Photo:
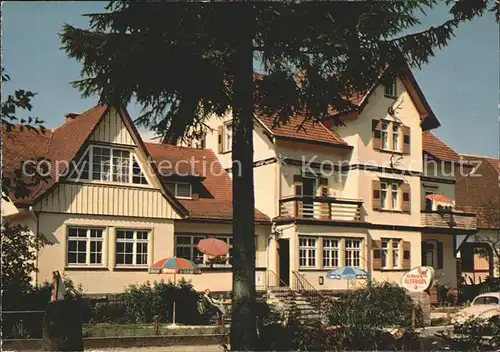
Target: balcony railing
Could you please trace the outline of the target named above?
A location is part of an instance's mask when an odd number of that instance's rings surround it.
[[[293,196],[289,197],[283,198],[280,201],[280,216],[288,216],[296,218],[317,219],[326,220],[349,221],[361,221],[361,210],[362,200],[348,199],[343,199],[328,197],[300,196]]]
[[[460,212],[455,210],[447,210],[431,211],[423,210],[421,213],[421,220],[422,226],[434,228],[442,228],[471,230],[476,229],[476,215],[471,213]]]

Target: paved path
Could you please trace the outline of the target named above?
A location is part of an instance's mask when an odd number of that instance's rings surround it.
[[[172,352],[176,351],[189,352],[222,352],[223,350],[221,346],[217,345],[182,346],[177,346],[153,347],[135,347],[123,349],[124,348],[98,349],[90,349],[85,351],[90,352],[100,352],[98,351],[107,352],[116,352],[120,351],[129,352]]]

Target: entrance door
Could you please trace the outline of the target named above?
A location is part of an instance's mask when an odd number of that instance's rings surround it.
[[[289,239],[279,239],[278,244],[279,242],[279,274],[281,282],[279,283],[281,287],[283,283],[289,286],[290,280],[290,243]]]
[[[311,218],[314,217],[314,209],[313,198],[311,197],[315,196],[315,186],[316,180],[313,178],[308,178],[304,177],[302,183],[303,181],[303,186],[302,193],[303,191],[303,196],[306,196],[303,201],[303,217]]]

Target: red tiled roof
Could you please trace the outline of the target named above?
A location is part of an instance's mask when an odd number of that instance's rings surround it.
[[[453,201],[443,195],[439,194],[431,194],[426,196],[427,199],[442,203],[454,204],[453,203]]]
[[[460,159],[460,155],[448,146],[429,131],[424,131],[422,135],[423,152],[428,154],[438,160],[459,163],[464,161]]]
[[[52,137],[52,131],[47,129],[43,131],[37,129],[35,130],[23,128],[19,126],[15,126],[11,131],[7,132],[5,124],[2,128],[2,145],[3,160],[2,169],[5,177],[12,179],[15,178],[15,170],[22,168],[22,163],[30,159],[35,160],[39,158],[44,158]],[[38,188],[38,186],[28,187],[31,192],[30,197]],[[15,194],[10,194],[11,200],[16,200]],[[24,178],[27,184],[31,183],[28,178]],[[26,196],[25,200],[30,199]]]
[[[18,199],[11,195],[14,202],[21,204],[32,204],[58,182],[56,171],[56,161],[64,161],[69,164],[73,160],[108,109],[106,105],[99,105],[66,122],[58,128],[52,131],[48,130],[43,133],[25,129],[21,131],[19,127],[8,133],[4,127],[2,131],[3,145],[3,170],[6,175],[12,175],[15,169],[21,167],[21,162],[29,159],[44,158],[50,160],[52,169],[51,178],[33,189],[29,197]],[[174,169],[158,170],[158,171],[180,173],[202,176],[202,182],[212,198],[204,198],[189,200],[172,200],[186,207],[191,218],[232,220],[232,181],[212,151],[204,149],[197,149],[150,143],[145,143],[146,150],[157,163],[157,169],[161,160],[169,160]],[[269,218],[256,209],[256,220],[268,222]],[[196,161],[189,164],[184,161]],[[60,173],[66,171],[59,169]]]
[[[25,160],[32,158],[43,158],[50,161],[50,178],[40,183],[37,187],[33,188],[31,194],[27,197],[20,199],[13,198],[14,202],[30,204],[52,187],[58,180],[57,170],[60,174],[65,170],[57,169],[56,164],[59,161],[71,162],[104,114],[108,106],[99,105],[79,115],[73,119],[67,121],[60,127],[52,131],[47,131],[43,134],[39,134],[28,130],[21,131],[16,129],[8,133],[3,129],[2,133],[6,135],[4,145],[4,170],[8,173],[12,173],[15,169],[20,167],[19,162]]]
[[[320,122],[313,122],[309,120],[304,121],[304,117],[296,116],[290,117],[289,122],[276,125],[274,117],[262,115],[257,117],[265,126],[268,129],[277,137],[291,138],[301,140],[325,143],[336,145],[348,146],[349,145],[334,132],[329,129]]]
[[[169,145],[167,144],[145,143],[148,152],[156,163],[160,173],[166,176],[170,173],[197,176],[202,177],[202,183],[213,198],[185,199],[180,199],[181,204],[189,211],[190,218],[205,219],[232,219],[232,180],[222,166],[213,151],[206,149],[199,149]],[[255,214],[256,221],[268,222],[269,218],[260,211],[256,209]],[[160,167],[161,161],[167,161],[170,163],[164,163],[164,168]],[[180,166],[176,169],[176,165]]]
[[[37,198],[59,181],[57,177],[67,171],[63,169],[56,170],[56,161],[67,161],[68,165],[73,160],[84,144],[108,109],[107,105],[97,105],[74,118],[68,120],[62,125],[53,131],[51,140],[46,153],[46,157],[51,161],[52,169],[51,178],[49,182],[42,184],[38,191],[32,195],[33,200]],[[58,170],[59,175],[55,175]]]
[[[489,158],[485,158],[485,159],[497,172],[498,173],[500,174],[500,159]]]
[[[456,192],[456,205],[461,209],[477,213],[477,227],[480,229],[500,229],[500,187],[499,183],[500,179],[500,159],[494,158],[469,155],[462,155],[466,161],[473,163],[474,169],[467,175],[461,175],[457,180],[455,188]]]

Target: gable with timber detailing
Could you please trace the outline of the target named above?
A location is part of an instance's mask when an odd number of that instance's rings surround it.
[[[71,164],[67,179],[63,177],[53,189],[42,197],[35,206],[36,210],[46,212],[116,216],[154,218],[177,219],[181,217],[163,194],[163,187],[155,172],[148,166],[147,152],[143,150],[140,138],[129,117],[117,112],[115,108],[110,108],[101,118],[86,142],[81,145],[78,155]],[[117,159],[121,164],[116,164]]]
[[[106,143],[128,145],[135,146],[136,144],[131,134],[116,109],[110,108],[106,114],[101,120],[92,134],[89,139],[91,141],[101,142]]]

